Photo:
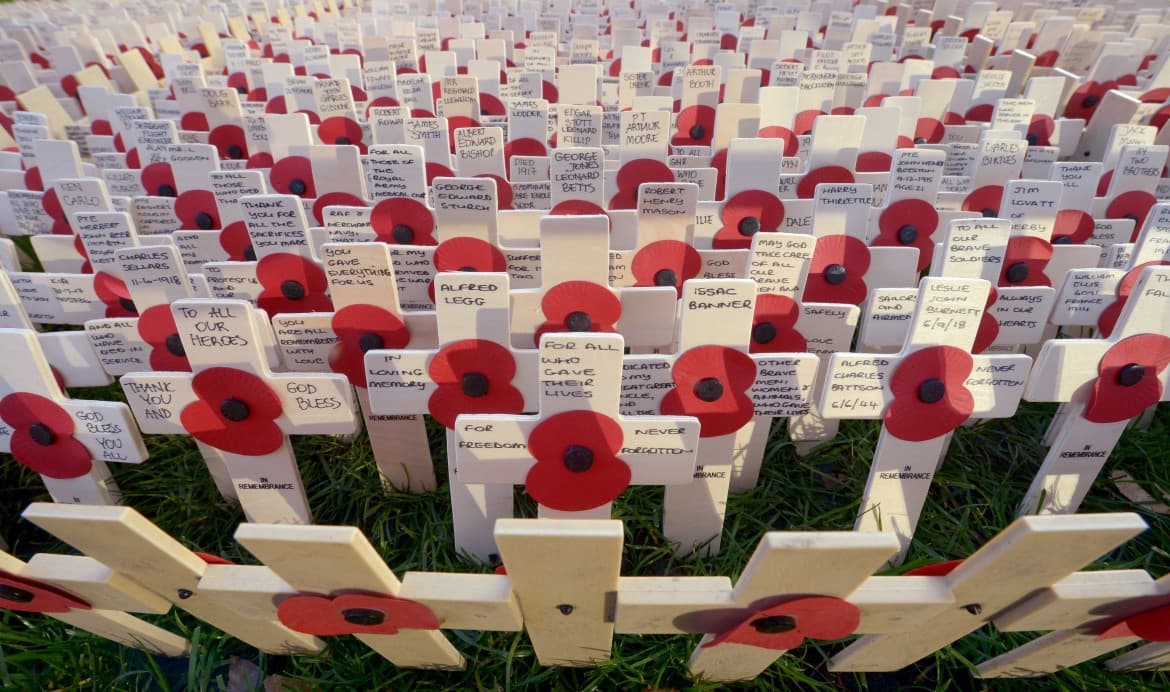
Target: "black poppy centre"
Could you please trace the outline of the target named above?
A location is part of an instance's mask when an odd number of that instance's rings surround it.
[[[761,231],[761,223],[759,218],[755,216],[745,216],[738,224],[737,229],[741,235],[748,237],[752,236]]]
[[[400,244],[409,244],[413,242],[415,238],[415,232],[411,226],[404,224],[395,224],[392,229],[392,236],[395,241]]]
[[[1009,283],[1016,284],[1023,282],[1028,278],[1030,271],[1028,265],[1024,262],[1018,262],[1009,266],[1005,273],[1005,277]]]
[[[281,294],[286,298],[290,300],[300,300],[304,298],[306,294],[306,289],[301,283],[290,279],[282,282],[280,288]]]
[[[185,349],[180,336],[178,333],[172,333],[165,338],[164,345],[167,351],[173,355],[179,357],[185,357]]]
[[[946,393],[946,387],[944,382],[937,378],[931,378],[925,380],[919,385],[917,394],[920,401],[928,404],[932,404],[942,400]]]
[[[700,380],[694,385],[694,395],[699,399],[706,402],[712,402],[716,401],[723,395],[724,389],[724,385],[718,378],[712,377],[708,377]]]
[[[592,467],[594,458],[593,452],[587,447],[579,445],[570,445],[566,449],[562,456],[562,460],[566,468],[573,473],[583,473]]]
[[[900,244],[907,245],[914,243],[917,239],[919,234],[917,227],[911,224],[906,224],[899,228],[897,232],[897,239]]]
[[[487,394],[489,389],[489,380],[484,374],[477,372],[465,373],[461,378],[461,390],[467,397],[478,398]]]
[[[43,423],[37,422],[30,426],[28,431],[31,439],[37,444],[43,446],[50,446],[56,441],[56,435],[48,426]]]
[[[774,615],[755,619],[750,624],[754,629],[763,634],[777,634],[791,631],[796,628],[796,621],[793,617],[785,615]]]
[[[250,414],[250,409],[246,402],[233,397],[223,401],[220,407],[220,412],[225,419],[234,422],[239,422],[245,420]]]
[[[385,621],[385,613],[376,609],[362,608],[352,608],[343,610],[341,614],[344,620],[348,623],[361,626],[373,626],[381,624]]]
[[[592,327],[592,320],[588,313],[583,311],[572,311],[566,317],[564,323],[569,330],[575,332],[584,332],[589,331]]]
[[[1142,365],[1135,363],[1130,363],[1119,369],[1116,380],[1121,386],[1128,387],[1135,386],[1143,380],[1146,374],[1145,369]]]
[[[753,326],[752,333],[752,338],[756,343],[765,344],[771,343],[776,338],[778,331],[775,325],[771,322],[761,322]]]
[[[840,285],[846,281],[848,274],[846,267],[841,264],[836,263],[826,266],[823,273],[824,280],[831,285]]]

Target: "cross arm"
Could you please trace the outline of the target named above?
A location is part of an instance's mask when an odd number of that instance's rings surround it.
[[[1036,358],[1024,392],[1024,399],[1031,401],[1071,401],[1079,389],[1097,376],[1098,363],[1111,345],[1109,341],[1090,339],[1069,339],[1065,340],[1049,340],[1045,342]]]

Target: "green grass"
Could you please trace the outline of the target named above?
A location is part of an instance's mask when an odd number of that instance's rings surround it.
[[[332,638],[323,656],[280,657],[265,655],[174,608],[168,615],[143,617],[192,640],[191,659],[153,658],[36,615],[0,613],[0,686],[7,689],[226,689],[229,663],[236,656],[252,661],[266,675],[278,674],[313,688],[636,689],[654,688],[715,689],[686,678],[685,663],[698,636],[616,636],[611,660],[591,669],[542,668],[524,634],[447,631],[469,662],[464,673],[440,673],[397,669],[351,637]],[[662,489],[633,487],[614,504],[615,516],[625,520],[624,575],[738,575],[765,530],[847,530],[852,527],[878,431],[877,423],[845,422],[837,439],[805,458],[796,456],[779,423],[775,426],[758,488],[730,498],[722,553],[709,559],[676,559],[660,531]],[[1039,441],[1055,407],[1026,404],[1017,417],[957,431],[948,457],[937,475],[906,566],[966,557],[1009,523],[1044,453]],[[295,441],[298,458],[318,524],[358,525],[400,577],[407,570],[488,572],[492,567],[462,559],[453,551],[444,464],[438,464],[441,482],[438,492],[415,496],[383,493],[365,437],[352,443],[319,437]],[[997,633],[990,625],[897,674],[838,675],[827,672],[827,660],[845,644],[812,642],[784,657],[745,689],[1021,689],[1167,689],[1170,677],[1160,673],[1111,674],[1098,660],[1037,680],[983,682],[972,677],[971,666],[1032,639],[1033,633]],[[219,499],[193,443],[185,437],[150,437],[151,460],[139,466],[112,466],[126,501],[191,548],[252,565],[257,562],[231,538],[242,514]],[[5,456],[0,462],[0,523],[15,555],[26,559],[38,551],[69,552],[67,547],[18,517],[28,502],[48,499],[37,477]],[[1162,462],[1170,445],[1170,416],[1163,411],[1148,430],[1128,432],[1106,469],[1124,469],[1156,496],[1158,487],[1170,490],[1170,467]],[[1093,564],[1092,568],[1144,568],[1157,578],[1170,570],[1166,539],[1170,517],[1144,512],[1151,529]],[[1100,478],[1081,512],[1134,511],[1134,507],[1105,480]],[[518,491],[517,509],[520,516],[534,516],[535,506]],[[114,387],[78,394],[117,399]],[[435,448],[442,454],[442,436],[434,432]]]

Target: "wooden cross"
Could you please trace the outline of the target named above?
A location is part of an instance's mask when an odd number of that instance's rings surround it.
[[[148,455],[128,408],[123,403],[71,399],[62,389],[41,349],[36,333],[29,330],[0,328],[0,343],[9,355],[0,373],[0,445],[19,462],[39,473],[53,499],[58,502],[89,504],[112,504],[118,501],[118,488],[105,462],[142,463]]]
[[[204,557],[191,551],[132,508],[34,503],[23,512],[25,518],[112,570],[118,579],[140,586],[194,616],[262,651],[281,655],[318,653],[326,646],[322,640],[289,629],[278,621],[275,601],[297,592],[268,567],[209,563]]]
[[[1075,573],[1049,586],[997,615],[992,621],[998,631],[1050,632],[1032,641],[978,665],[977,672],[983,678],[1014,677],[1032,677],[1060,671],[1096,657],[1122,648],[1141,640],[1140,636],[1122,628],[1114,633],[1109,632],[1130,617],[1170,604],[1167,592],[1170,580],[1164,577],[1155,581],[1145,570],[1135,569]]]
[[[358,528],[339,526],[283,526],[263,524],[242,524],[236,532],[236,539],[299,593],[281,602],[277,614],[291,625],[312,631],[340,609],[342,623],[333,623],[330,633],[348,632],[397,666],[438,670],[463,670],[466,660],[438,629],[518,632],[522,626],[521,615],[506,575],[408,572],[400,582]],[[430,619],[425,628],[402,627],[401,608],[423,609]],[[361,602],[345,602],[355,594],[375,597]],[[388,626],[379,633],[378,625]],[[398,624],[396,633],[390,626]]]
[[[0,608],[23,612],[40,612],[49,617],[126,646],[165,656],[186,656],[189,651],[189,643],[183,638],[133,616],[129,612],[163,614],[170,610],[170,602],[93,559],[85,556],[38,553],[27,563],[5,552],[0,552]]]
[[[624,340],[619,334],[546,334],[541,337],[538,416],[462,415],[455,420],[456,468],[466,482],[525,484],[528,493],[538,501],[540,517],[595,518],[610,517],[611,503],[629,484],[652,485],[688,484],[694,473],[699,430],[696,419],[683,416],[619,416]]]
[[[1021,506],[1021,513],[1066,513],[1076,511],[1129,423],[1146,409],[1170,397],[1167,388],[1170,360],[1170,266],[1149,266],[1141,271],[1112,333],[1105,339],[1064,339],[1047,341],[1040,350],[1023,396],[1026,400],[1069,402],[1069,406],[1058,427],[1048,453]]]
[[[495,519],[512,516],[513,495],[510,486],[466,483],[457,472],[454,453],[457,447],[454,428],[458,413],[483,412],[519,413],[537,407],[537,353],[534,349],[518,350],[510,347],[508,274],[448,272],[437,274],[434,279],[438,350],[371,350],[366,353],[367,382],[372,412],[378,415],[414,415],[429,413],[447,428],[448,468],[456,548],[485,561],[497,553],[491,531]]]
[[[676,353],[671,355],[632,355],[624,363],[621,411],[624,415],[697,415],[701,424],[698,454],[702,462],[690,484],[669,486],[666,490],[664,532],[677,544],[681,555],[700,550],[717,553],[734,461],[753,437],[754,417],[799,415],[807,412],[818,360],[812,353],[748,354],[756,297],[756,283],[749,279],[692,280],[684,283]]]
[[[264,324],[263,315],[245,301],[193,299],[180,299],[171,304],[177,331],[193,373],[130,373],[122,377],[122,387],[141,427],[148,433],[188,434],[223,453],[223,462],[236,487],[238,497],[248,520],[278,523],[310,523],[311,513],[289,441],[289,434],[348,434],[357,430],[352,390],[344,376],[334,374],[272,373],[262,351],[259,325]]]
[[[893,355],[879,355],[836,353],[829,358],[820,413],[829,418],[884,419],[856,526],[857,530],[893,530],[899,535],[903,548],[894,559],[896,565],[904,558],[934,473],[944,457],[954,429],[971,417],[996,418],[1013,414],[1024,386],[1030,358],[1022,355],[970,356],[991,285],[982,280],[927,277],[921,283],[903,350]]]
[[[289,370],[301,372],[320,372],[327,369],[346,375],[355,388],[376,463],[386,486],[415,493],[433,490],[436,484],[427,433],[421,415],[379,415],[372,412],[366,386],[365,352],[375,348],[435,347],[434,313],[404,313],[400,307],[397,284],[389,246],[384,243],[325,243],[320,250],[334,312],[286,313],[274,316],[272,322]]]
[[[1147,526],[1135,513],[1020,517],[981,548],[944,576],[920,577],[941,584],[950,600],[928,604],[906,604],[903,608],[916,609],[914,626],[896,631],[867,633],[834,657],[828,666],[831,672],[881,671],[898,670],[978,629],[1009,607],[1038,590],[1058,582],[1144,530]]]

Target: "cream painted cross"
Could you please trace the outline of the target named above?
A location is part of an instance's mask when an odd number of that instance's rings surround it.
[[[376,463],[387,487],[415,492],[433,490],[436,484],[428,439],[422,415],[417,414],[380,415],[372,412],[366,383],[364,357],[366,351],[391,347],[385,340],[396,338],[404,339],[399,347],[432,348],[436,346],[435,317],[433,312],[404,312],[400,307],[395,273],[389,245],[377,242],[325,243],[320,250],[334,312],[286,313],[275,316],[272,321],[288,370],[300,372],[319,372],[330,370],[346,375],[355,387]]]
[[[425,607],[438,620],[434,629],[399,628],[394,634],[354,632],[359,640],[397,666],[438,670],[461,670],[466,666],[464,658],[438,629],[518,632],[522,626],[520,610],[510,588],[510,578],[502,575],[425,572],[408,572],[400,582],[359,529],[341,526],[283,526],[263,524],[242,524],[236,532],[236,539],[297,591],[302,599],[315,596],[315,605],[323,609],[353,593],[390,597],[382,610],[378,601],[366,602],[366,608],[353,607],[340,611],[346,623],[380,624],[395,621],[395,598]]]
[[[683,555],[698,551],[718,553],[727,495],[735,461],[752,439],[756,417],[799,415],[808,412],[808,400],[816,378],[817,356],[810,353],[748,354],[756,297],[756,283],[749,279],[704,280],[693,279],[684,283],[676,353],[671,355],[635,355],[627,357],[623,369],[621,411],[623,415],[689,414],[698,417],[701,425],[698,452],[700,463],[690,484],[668,486],[665,495],[664,532]]]
[[[1096,657],[1124,648],[1143,639],[1135,635],[1100,637],[1105,631],[1130,616],[1170,604],[1170,579],[1163,577],[1155,581],[1145,570],[1134,569],[1075,573],[1053,584],[997,615],[992,621],[998,631],[1040,632],[1049,631],[1046,635],[980,664],[977,669],[979,676],[986,678],[1011,677],[1032,677],[1060,671]]]
[[[140,587],[219,629],[264,652],[281,655],[318,653],[326,646],[320,639],[291,630],[280,623],[276,614],[276,600],[297,592],[268,567],[209,563],[131,508],[33,503],[22,513],[25,518],[112,570],[117,579]]]
[[[513,493],[509,486],[468,483],[457,473],[455,458],[456,443],[454,429],[456,415],[474,410],[489,412],[501,405],[516,413],[537,408],[537,353],[535,349],[518,350],[510,347],[508,274],[445,272],[435,276],[436,319],[439,349],[435,350],[370,350],[365,353],[370,410],[377,415],[416,415],[428,412],[447,428],[448,469],[456,548],[487,561],[496,551],[491,532],[495,520],[513,515]]]
[[[185,656],[189,650],[189,643],[181,637],[135,617],[128,613],[164,614],[170,610],[170,602],[93,559],[85,556],[38,553],[26,563],[5,552],[0,552],[0,580],[6,581],[0,594],[0,608],[6,608],[7,602],[24,603],[40,608],[36,586],[46,585],[60,590],[88,607],[75,606],[59,610],[60,605],[53,605],[53,612],[43,612],[46,616],[126,646],[165,656]],[[8,582],[7,576],[17,577],[17,583]],[[20,583],[30,579],[34,584]]]
[[[122,376],[122,387],[140,425],[147,433],[188,434],[219,450],[248,520],[275,523],[310,523],[311,513],[288,437],[292,434],[351,434],[357,429],[352,390],[344,376],[334,374],[272,373],[263,354],[256,310],[246,301],[195,299],[180,299],[170,304],[179,336],[193,373],[132,373]]]
[[[36,333],[31,330],[0,328],[0,347],[6,355],[0,373],[0,448],[12,454],[17,461],[39,473],[53,499],[58,502],[89,504],[112,504],[118,501],[119,490],[105,462],[140,463],[147,459],[147,453],[128,408],[123,403],[71,399],[61,388],[40,346]]]
[[[631,348],[653,348],[668,344],[672,341],[678,292],[673,288],[682,282],[677,270],[665,269],[659,271],[663,284],[634,287],[610,288],[609,220],[605,215],[595,216],[544,216],[540,222],[540,288],[512,291],[512,344],[519,348],[535,348],[538,334],[544,331],[619,331]]]
[[[680,416],[619,416],[624,339],[618,334],[549,333],[541,337],[539,365],[539,415],[460,414],[455,424],[456,468],[464,481],[512,485],[524,483],[529,494],[539,502],[539,516],[555,518],[609,518],[612,501],[629,485],[658,485],[687,484],[694,474],[700,426],[694,417]]]
[[[1146,529],[1146,525],[1138,515],[1129,513],[1020,517],[981,548],[944,576],[917,578],[931,580],[943,587],[950,600],[931,603],[907,603],[901,608],[916,610],[914,626],[891,631],[867,633],[835,656],[828,665],[831,672],[888,671],[899,670],[975,631],[1016,603],[1042,589],[1068,578],[1079,569]]]
[[[1072,339],[1050,340],[1042,346],[1023,396],[1027,401],[1069,401],[1047,455],[1021,506],[1021,513],[1075,513],[1130,421],[1150,406],[1167,399],[1170,364],[1170,266],[1152,266],[1142,269],[1112,333],[1105,339]]]
[[[903,348],[898,354],[878,355],[834,353],[828,361],[820,413],[827,418],[884,419],[855,529],[896,531],[903,546],[893,563],[903,560],[933,477],[946,452],[954,429],[971,417],[992,418],[1009,416],[1016,410],[1031,360],[1025,355],[970,356],[991,285],[981,279],[923,278]]]

